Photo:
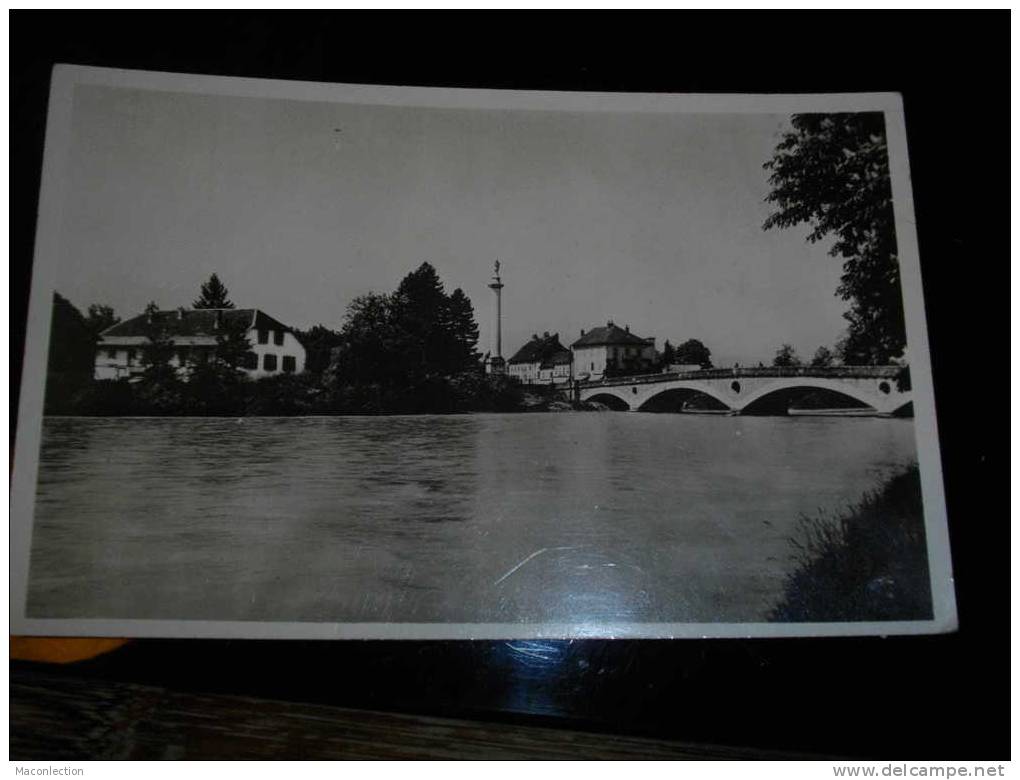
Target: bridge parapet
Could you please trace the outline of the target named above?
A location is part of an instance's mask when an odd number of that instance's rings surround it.
[[[802,366],[786,367],[728,368],[714,368],[691,371],[611,377],[598,380],[580,380],[577,385],[582,388],[661,383],[679,380],[709,380],[745,378],[798,378],[802,377],[826,379],[895,379],[905,367],[894,365],[887,366],[841,366],[819,367]]]

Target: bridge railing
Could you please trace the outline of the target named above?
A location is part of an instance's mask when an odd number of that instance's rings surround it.
[[[610,377],[599,380],[579,380],[578,385],[582,387],[590,387],[647,384],[686,379],[699,380],[738,378],[784,378],[801,377],[843,379],[861,378],[880,379],[895,379],[903,369],[900,365],[888,366],[839,366],[821,367],[799,366],[788,367],[726,368],[715,368],[687,371]]]

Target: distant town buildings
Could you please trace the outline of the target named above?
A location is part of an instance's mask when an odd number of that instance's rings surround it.
[[[151,343],[149,335],[156,331],[173,342],[173,357],[169,362],[183,374],[187,365],[210,360],[220,338],[234,329],[245,334],[251,346],[241,366],[250,377],[255,378],[284,373],[301,373],[305,368],[306,352],[290,328],[258,309],[181,309],[144,312],[113,326],[100,333],[95,360],[95,375],[96,380],[130,378],[141,373],[144,368],[140,360],[144,348]]]
[[[658,357],[654,338],[644,338],[631,333],[628,326],[620,327],[610,321],[605,325],[581,332],[581,336],[568,349],[560,343],[558,334],[533,335],[508,361],[508,375],[524,384],[539,384],[543,385],[567,383],[573,379],[600,379],[607,375],[646,373],[654,370]]]
[[[550,334],[546,331],[541,338],[536,334],[510,358],[507,365],[507,373],[513,378],[524,384],[562,384],[570,381],[572,374],[572,352],[560,343],[558,334]]]
[[[580,338],[571,345],[575,379],[600,379],[608,373],[641,373],[653,370],[657,357],[654,338],[643,338],[631,333],[628,326],[619,327],[611,320],[605,325],[586,331],[582,329]]]

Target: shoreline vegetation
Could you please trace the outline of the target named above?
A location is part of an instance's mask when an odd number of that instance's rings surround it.
[[[214,396],[192,394],[183,382],[174,395],[154,399],[135,383],[124,380],[96,380],[72,397],[55,402],[49,394],[44,415],[51,417],[234,417],[364,416],[432,414],[594,412],[608,410],[601,404],[566,400],[564,391],[556,389],[524,389],[508,377],[469,373],[421,388],[421,396],[412,388],[402,395],[388,394],[380,387],[343,388],[338,390],[319,388],[311,377],[294,375],[239,381],[232,387]]]
[[[782,599],[768,614],[769,622],[830,622],[914,620],[931,619],[933,614],[919,470],[916,463],[886,481],[837,516],[821,515],[801,518],[798,536],[790,539],[797,567],[787,578]]]

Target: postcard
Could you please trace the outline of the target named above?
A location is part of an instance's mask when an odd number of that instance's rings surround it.
[[[902,102],[898,94],[702,95],[496,91],[306,83],[57,66],[50,99],[12,488],[11,632],[30,635],[300,638],[669,638],[904,634],[952,631],[956,615]]]

